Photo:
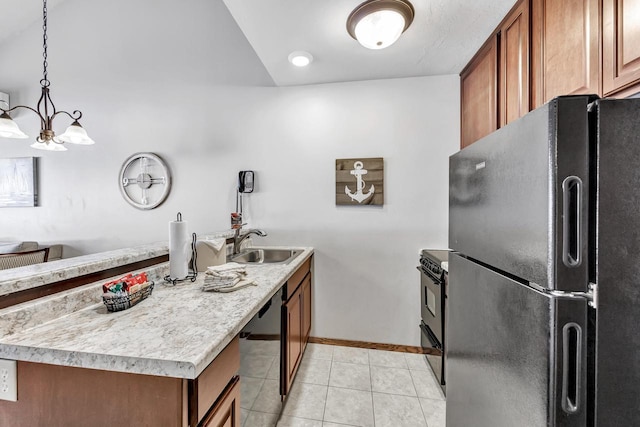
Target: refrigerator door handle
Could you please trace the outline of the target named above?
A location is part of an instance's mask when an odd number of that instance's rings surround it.
[[[577,267],[581,265],[582,261],[582,204],[583,182],[578,176],[569,176],[562,182],[563,202],[563,219],[562,223],[563,229],[563,244],[562,259],[564,264],[568,267]]]
[[[579,411],[580,407],[582,364],[582,330],[581,325],[571,322],[564,325],[563,330],[562,392],[562,409],[569,414],[573,414]]]

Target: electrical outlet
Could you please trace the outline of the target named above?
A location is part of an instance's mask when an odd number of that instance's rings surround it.
[[[0,359],[0,400],[17,401],[17,362],[14,360],[10,360]]]

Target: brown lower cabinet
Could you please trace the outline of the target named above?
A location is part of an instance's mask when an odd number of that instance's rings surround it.
[[[312,283],[311,258],[301,266],[287,283],[288,291],[284,294],[290,296],[283,305],[283,314],[282,316],[286,335],[285,340],[285,359],[284,394],[288,394],[298,369],[308,341],[311,328],[311,305]]]
[[[239,383],[236,375],[239,368],[239,344],[237,336],[195,380],[126,373],[18,361],[18,402],[0,401],[0,426],[23,427],[43,426],[78,427],[146,426],[161,427],[183,427],[212,426],[239,427]]]
[[[228,386],[218,402],[202,422],[202,427],[240,427],[240,379],[236,376]]]

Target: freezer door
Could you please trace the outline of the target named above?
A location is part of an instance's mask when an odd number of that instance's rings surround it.
[[[449,246],[454,250],[526,280],[550,289],[584,291],[588,288],[588,261],[589,127],[587,105],[592,98],[584,96],[558,98],[488,136],[450,157],[450,210]]]
[[[598,103],[599,165],[598,188],[597,280],[599,297],[597,314],[596,409],[596,427],[640,426],[640,329],[638,325],[640,316],[640,99],[626,100],[603,100]]]
[[[586,349],[585,328],[587,305],[585,300],[560,300],[540,292],[457,255],[451,254],[449,264],[450,277],[446,356],[447,400],[446,427],[512,427],[516,426],[539,427],[569,427],[586,425]]]

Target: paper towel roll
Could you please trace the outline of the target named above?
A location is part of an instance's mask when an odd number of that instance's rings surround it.
[[[169,251],[170,273],[171,278],[178,279],[184,279],[188,274],[189,250],[189,238],[186,221],[171,221],[169,224]]]

